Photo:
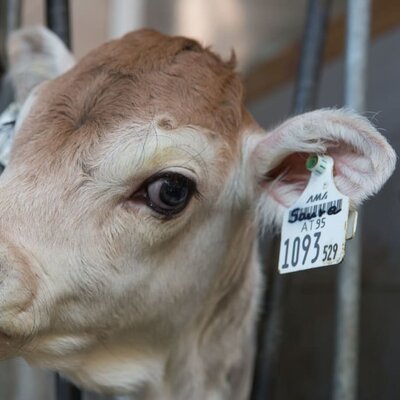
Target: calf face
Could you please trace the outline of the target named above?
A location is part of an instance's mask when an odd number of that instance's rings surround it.
[[[390,146],[366,119],[344,110],[320,110],[295,117],[265,134],[243,107],[242,85],[234,70],[233,60],[226,62],[191,39],[164,36],[149,29],[131,33],[96,49],[65,73],[72,59],[60,42],[44,29],[32,29],[15,34],[10,41],[11,67],[19,100],[23,105],[10,161],[0,180],[0,355],[6,357],[19,355],[31,362],[57,369],[87,388],[106,392],[135,393],[143,398],[182,399],[245,399],[249,387],[256,308],[262,281],[256,248],[257,226],[279,226],[283,211],[298,198],[309,176],[303,164],[309,153],[331,154],[335,161],[335,178],[338,188],[351,198],[353,207],[378,190],[394,170],[395,156]],[[37,87],[26,102],[25,94],[44,78],[50,78]],[[25,59],[38,60],[39,68],[33,68]]]

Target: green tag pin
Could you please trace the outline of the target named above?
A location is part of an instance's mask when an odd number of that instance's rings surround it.
[[[315,155],[311,155],[307,158],[306,163],[306,168],[311,172],[315,172],[316,174],[321,175],[326,169],[327,162],[327,158],[324,156]]]

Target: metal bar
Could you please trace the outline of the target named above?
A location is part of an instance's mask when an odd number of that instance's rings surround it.
[[[59,400],[82,400],[82,392],[74,386],[72,385],[57,374],[56,377],[56,399]]]
[[[345,80],[345,102],[346,106],[358,111],[364,111],[365,107],[368,57],[368,48],[370,36],[371,10],[371,0],[348,0],[347,34]]]
[[[11,81],[5,73],[7,68],[7,38],[10,32],[16,29],[21,25],[22,5],[22,0],[0,0],[0,78],[1,76],[0,85],[0,113],[13,101],[13,90]]]
[[[323,61],[323,53],[328,23],[332,0],[310,0],[308,6],[306,26],[303,38],[303,43],[293,103],[291,111],[295,114],[299,114],[307,111],[315,107]]]
[[[258,328],[257,349],[255,363],[251,400],[264,400],[272,398],[273,390],[276,384],[276,376],[280,345],[280,337],[283,313],[282,309],[284,296],[283,293],[286,288],[285,282],[285,277],[278,275],[275,270],[279,254],[279,246],[278,239],[272,239],[271,254],[272,265],[269,269],[273,271],[267,279],[268,286],[265,294],[263,312],[261,316]]]
[[[137,0],[133,1],[129,0],[109,0],[108,5],[109,18],[108,33],[109,38],[112,39],[120,37],[130,31],[138,29],[144,26],[146,22],[145,19],[147,3],[146,0]],[[158,8],[162,7],[162,4],[157,4]],[[163,14],[163,18],[165,18],[164,12],[160,10]],[[170,8],[169,4],[165,5]]]
[[[46,0],[46,14],[47,26],[58,35],[68,48],[71,48],[70,19],[70,15],[69,0]],[[56,396],[57,400],[82,400],[82,392],[73,385],[65,380],[57,374],[56,377]]]
[[[10,32],[18,28],[21,24],[21,20],[22,0],[1,0],[0,3],[0,74],[3,74],[5,72],[7,65],[7,50],[6,48],[7,38]]]
[[[70,20],[70,15],[69,0],[46,0],[46,15],[47,23],[48,27],[60,37],[68,48],[71,48]]]
[[[337,287],[337,301],[336,334],[333,385],[333,400],[355,400],[357,395],[358,349],[359,325],[361,266],[361,227],[359,222],[359,233],[348,245],[346,258],[339,268]],[[354,110],[361,111],[365,109],[368,46],[370,34],[371,0],[348,0],[347,11],[347,36],[345,70],[345,105]]]
[[[263,400],[272,398],[278,379],[278,364],[280,356],[281,338],[285,303],[291,279],[290,275],[283,276],[276,272],[279,244],[279,240],[275,238],[272,245],[273,251],[273,271],[272,282],[264,300],[264,306],[267,312],[260,322],[258,340],[258,350],[255,362],[255,369],[251,400]],[[323,60],[323,52],[332,0],[309,0],[303,42],[295,92],[292,108],[292,113],[296,114],[304,112],[314,107],[316,100]]]

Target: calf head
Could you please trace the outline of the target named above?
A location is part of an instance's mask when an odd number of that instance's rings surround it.
[[[96,49],[70,69],[71,57],[55,36],[41,28],[18,32],[10,40],[11,68],[22,108],[10,160],[0,182],[0,356],[22,356],[29,361],[61,371],[76,382],[91,389],[121,393],[134,392],[147,398],[201,399],[210,398],[244,398],[248,390],[256,309],[262,282],[256,244],[258,226],[279,226],[285,208],[295,202],[309,178],[303,163],[310,153],[329,154],[335,159],[335,184],[356,206],[369,195],[377,192],[393,171],[395,160],[393,149],[365,118],[344,110],[321,110],[294,117],[267,133],[257,125],[243,106],[243,91],[232,60],[226,62],[196,42],[182,37],[169,37],[150,30],[136,31]],[[39,60],[37,69],[25,60]],[[25,94],[42,81],[26,100]],[[233,389],[240,376],[242,383]]]

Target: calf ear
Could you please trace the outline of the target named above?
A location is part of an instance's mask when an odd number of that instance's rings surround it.
[[[248,148],[252,169],[257,179],[258,187],[262,192],[259,204],[259,215],[263,220],[264,224],[280,226],[284,210],[293,204],[304,190],[310,175],[305,166],[306,159],[311,154],[329,154],[334,160],[334,177],[336,185],[341,192],[349,197],[353,207],[357,206],[365,199],[378,191],[390,176],[394,170],[396,158],[395,152],[385,139],[372,125],[366,118],[349,111],[325,109],[311,112],[291,118],[268,133],[262,135],[258,134],[250,135]]]
[[[8,41],[8,50],[9,66],[11,78],[15,91],[15,95],[17,102],[21,105],[25,102],[31,91],[37,86],[44,81],[52,79],[62,74],[72,67],[75,62],[73,57],[59,38],[53,33],[44,27],[39,26],[21,29],[12,33]]]

